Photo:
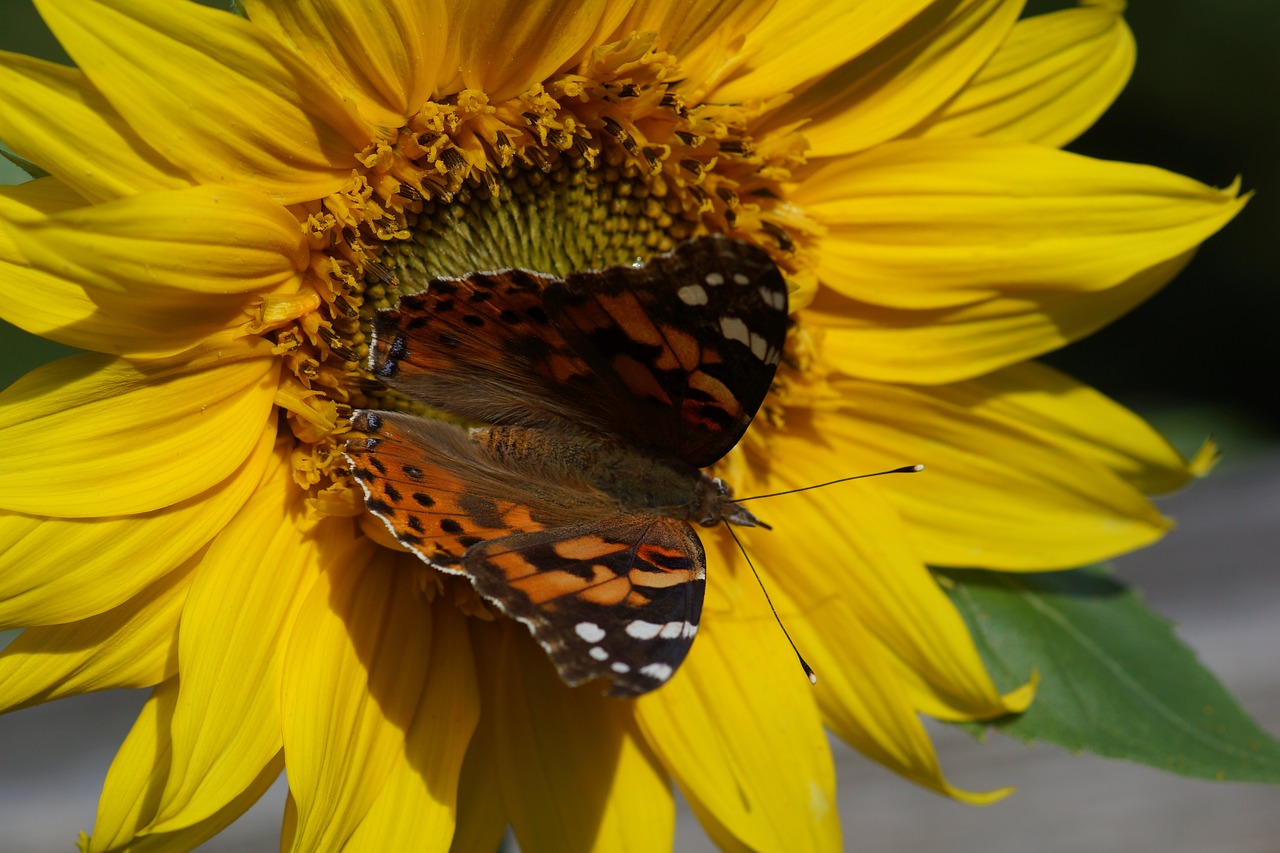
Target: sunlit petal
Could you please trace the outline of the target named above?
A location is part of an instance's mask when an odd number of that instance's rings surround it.
[[[509,98],[550,75],[586,50],[591,36],[599,29],[603,16],[619,16],[626,11],[626,3],[607,4],[604,0],[496,0],[490,3],[457,3],[452,10],[457,16],[450,26],[453,32],[467,34],[461,42],[461,67],[464,86],[487,92],[491,101]]]
[[[276,435],[273,423],[262,430],[255,448],[236,471],[212,488],[183,502],[141,515],[110,518],[65,519],[9,514],[0,515],[0,626],[51,625],[84,619],[119,606],[182,565],[218,533],[260,483]]]
[[[640,851],[669,848],[674,830],[675,810],[667,775],[637,739],[630,705],[602,696],[598,684],[570,690],[561,682],[522,624],[508,624],[495,678],[497,684],[494,728],[502,756],[502,790],[516,838],[526,850],[586,849]]]
[[[1133,486],[1099,462],[1082,455],[1065,461],[1062,447],[1049,445],[1034,431],[979,409],[967,409],[926,387],[914,388],[840,379],[834,385],[843,402],[815,413],[815,425],[829,446],[843,449],[839,456],[860,471],[883,470],[905,464],[924,463],[926,472],[909,477],[886,478],[876,485],[910,526],[912,544],[928,564],[961,567],[984,566],[1007,570],[1066,568],[1097,562],[1153,542],[1166,532],[1170,524]]]
[[[930,0],[904,0],[888,3],[871,0],[848,0],[838,4],[814,2],[775,2],[762,20],[746,34],[742,46],[727,53],[725,70],[709,70],[712,79],[726,77],[705,98],[716,102],[731,103],[776,97],[866,51],[900,28],[918,12],[929,5]]]
[[[958,3],[933,3],[910,22],[848,63],[830,72],[767,119],[767,127],[783,127],[798,121],[809,121],[802,130],[810,144],[810,157],[829,157],[857,152],[896,137],[933,113],[956,94],[1001,44],[1020,13],[1024,0],[966,0]]]
[[[68,696],[112,688],[152,686],[177,674],[177,623],[192,575],[194,560],[165,576],[115,609],[76,622],[26,629],[0,652],[0,712]]]
[[[203,182],[229,184],[262,189],[285,203],[319,197],[340,188],[355,164],[354,153],[365,146],[371,134],[347,104],[334,95],[297,55],[235,15],[191,4],[177,5],[157,0],[40,0],[37,7],[56,36],[94,85],[140,136],[172,163]]]
[[[199,823],[165,832],[139,832],[152,822],[159,797],[169,775],[169,763],[172,757],[171,725],[179,702],[177,677],[157,686],[139,716],[108,771],[93,832],[85,848],[86,853],[107,853],[124,849],[166,851],[191,849],[215,835],[241,815],[271,786],[283,766],[282,760],[278,755],[236,796],[214,814]]]
[[[866,378],[892,382],[940,384],[979,376],[1035,357],[1085,337],[1145,301],[1179,272],[1192,257],[1191,251],[1149,269],[1102,293],[1057,292],[1019,298],[999,298],[951,309],[898,309],[865,304],[823,291],[804,314],[821,330],[824,354],[841,372]]]
[[[302,509],[302,496],[287,480],[288,470],[280,467],[212,545],[200,566],[184,608],[179,636],[180,692],[172,723],[172,757],[169,775],[148,832],[170,832],[200,823],[224,808],[274,761],[281,748],[279,689],[285,637],[304,598],[326,564],[339,560],[351,546],[350,532],[338,524],[299,525],[295,518]]]
[[[281,701],[287,772],[298,817],[292,844],[294,850],[365,849],[406,849],[417,846],[442,848],[452,835],[458,773],[478,712],[466,633],[456,612],[442,608],[439,623],[403,557],[363,541],[315,585],[298,615],[285,657]]]
[[[297,220],[282,207],[258,194],[224,188],[200,187],[186,190],[140,194],[112,203],[59,212],[43,219],[17,225],[13,234],[16,248],[32,266],[78,283],[87,289],[126,292],[135,287],[164,287],[210,293],[269,292],[289,286],[295,289],[309,258]]]
[[[1121,16],[1122,3],[1093,3],[1020,20],[1002,45],[968,85],[954,99],[910,134],[928,137],[992,137],[1034,142],[1054,147],[1066,145],[1091,126],[1112,103],[1129,79],[1135,61],[1135,47],[1132,33]]]
[[[273,360],[255,356],[255,347],[245,344],[237,354],[225,353],[228,363],[205,370],[177,367],[143,369],[101,355],[74,356],[39,369],[17,381],[0,396],[0,438],[13,446],[41,449],[13,457],[0,474],[0,505],[11,511],[65,517],[105,516],[146,512],[181,502],[223,480],[240,465],[261,436],[279,369]]]
[[[826,226],[817,270],[821,280],[845,296],[878,305],[924,309],[950,308],[1002,297],[1033,299],[1044,293],[1105,290],[1188,251],[1231,219],[1244,205],[1236,187],[1219,190],[1162,170],[1134,164],[1105,162],[1031,145],[978,140],[909,140],[883,145],[860,155],[830,162],[797,187],[794,198]]]
[[[148,190],[179,188],[193,183],[183,171],[150,148],[89,82],[80,70],[16,54],[0,52],[0,110],[5,116],[3,139],[16,153],[35,162],[90,201],[104,201]]]
[[[725,849],[840,850],[840,830],[834,802],[834,771],[813,696],[804,675],[781,633],[773,633],[772,617],[752,581],[737,581],[747,570],[726,539],[717,536],[715,551],[709,554],[707,599],[697,640],[688,659],[668,684],[636,701],[637,721],[649,744],[680,787],[709,834]]]
[[[398,126],[453,75],[458,62],[443,46],[456,50],[457,44],[447,42],[449,12],[445,0],[419,0],[356,5],[336,0],[312,0],[288,4],[248,0],[245,5],[252,21],[293,47],[339,91],[351,93],[363,116],[372,124]]]

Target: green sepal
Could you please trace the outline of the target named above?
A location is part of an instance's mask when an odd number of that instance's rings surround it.
[[[1072,571],[1025,574],[968,570],[940,570],[937,577],[967,622],[979,650],[998,687],[1006,691],[1024,683],[1034,670],[1040,677],[1037,696],[1027,712],[987,722],[990,727],[1027,742],[1046,741],[1071,749],[1137,762],[1180,775],[1215,780],[1280,783],[1280,742],[1260,728],[1174,633],[1172,624],[1147,607],[1136,593],[1099,566]]]
[[[0,155],[5,159],[21,170],[32,179],[48,177],[49,173],[34,163],[23,158],[4,149],[0,149]]]

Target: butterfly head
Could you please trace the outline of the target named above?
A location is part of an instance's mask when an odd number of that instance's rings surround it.
[[[702,475],[698,498],[691,519],[705,527],[714,527],[723,520],[735,525],[770,529],[769,525],[756,518],[751,512],[734,501],[732,488],[721,479]]]

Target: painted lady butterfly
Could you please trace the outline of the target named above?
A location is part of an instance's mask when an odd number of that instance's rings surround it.
[[[465,575],[500,610],[528,626],[570,686],[595,678],[610,679],[610,696],[637,696],[665,683],[684,659],[697,632],[705,585],[705,552],[691,524],[761,524],[733,500],[726,484],[699,471],[723,457],[741,439],[769,389],[785,342],[788,299],[784,279],[763,249],[714,235],[699,238],[642,265],[571,274],[563,279],[517,269],[440,279],[376,317],[369,364],[375,376],[408,396],[462,419],[493,425],[467,430],[447,422],[391,412],[358,411],[352,427],[366,436],[349,442],[346,452],[369,507],[411,551],[441,570]]]

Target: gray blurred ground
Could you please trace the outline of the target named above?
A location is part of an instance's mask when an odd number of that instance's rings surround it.
[[[839,778],[838,796],[848,849],[876,853],[983,853],[1109,851],[1272,853],[1280,849],[1280,787],[1215,784],[1170,776],[1141,767],[993,737],[981,745],[955,730],[934,726],[938,751],[952,783],[974,790],[1016,785],[1018,792],[998,805],[980,809],[961,805],[910,786],[837,743],[834,747]],[[1144,589],[1149,603],[1180,624],[1180,633],[1264,727],[1280,734],[1280,572],[1275,571],[1280,544],[1280,453],[1254,458],[1247,469],[1223,472],[1162,504],[1180,522],[1179,529],[1161,544],[1118,562],[1121,575]],[[90,828],[102,777],[143,698],[141,693],[113,693],[70,700],[0,718],[0,852],[72,851],[76,830]],[[274,851],[285,789],[280,783],[246,817],[204,849],[218,851]],[[678,851],[713,850],[686,808],[682,811],[675,845]]]

